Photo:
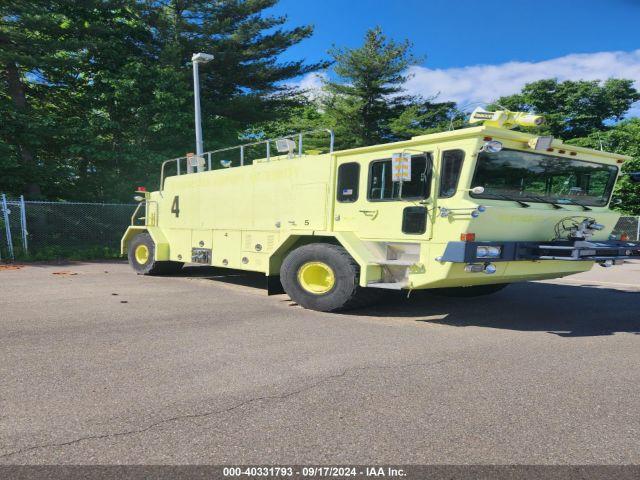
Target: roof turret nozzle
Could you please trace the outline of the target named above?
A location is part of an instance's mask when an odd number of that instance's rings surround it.
[[[536,115],[528,112],[512,112],[508,110],[500,110],[493,112],[489,112],[478,106],[472,113],[468,123],[477,123],[482,122],[487,126],[510,129],[517,126],[530,127],[541,126],[544,122],[544,117],[540,115]]]

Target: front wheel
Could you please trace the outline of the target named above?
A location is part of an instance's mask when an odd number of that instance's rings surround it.
[[[280,280],[285,291],[293,301],[305,308],[314,310],[327,312],[352,308],[366,305],[369,301],[370,293],[358,286],[359,272],[359,266],[342,246],[318,243],[303,246],[293,250],[285,259],[280,270]]]
[[[184,264],[180,262],[162,261],[155,260],[155,244],[151,236],[146,232],[136,235],[129,244],[128,255],[128,259],[129,263],[136,272],[141,275],[159,275],[175,273],[179,271]]]
[[[465,287],[439,288],[430,290],[433,294],[446,297],[467,298],[489,295],[500,291],[508,286],[510,284],[490,284],[486,285],[481,285]]]

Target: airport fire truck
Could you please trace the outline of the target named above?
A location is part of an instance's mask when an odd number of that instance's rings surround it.
[[[564,144],[549,136],[538,136],[513,130],[517,126],[538,126],[544,118],[530,113],[476,109],[469,120],[474,126],[393,143],[335,151],[333,131],[325,130],[326,151],[307,149],[306,137],[318,138],[318,132],[307,132],[164,161],[158,191],[139,191],[136,198],[140,203],[120,244],[137,274],[149,275],[173,273],[188,263],[265,273],[269,293],[286,292],[294,302],[308,309],[331,311],[356,307],[369,302],[382,289],[407,290],[434,289],[446,295],[473,296],[494,293],[514,282],[556,278],[590,270],[595,263],[609,267],[640,256],[640,243],[610,235],[620,215],[609,209],[613,189],[626,156]],[[250,149],[264,149],[261,158],[250,159]],[[640,174],[631,174],[633,181],[640,181]]]

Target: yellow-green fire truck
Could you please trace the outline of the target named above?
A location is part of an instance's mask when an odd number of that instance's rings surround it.
[[[640,258],[640,243],[610,236],[620,215],[608,208],[615,183],[625,156],[564,144],[550,137],[537,136],[512,130],[515,125],[538,125],[543,118],[525,113],[504,111],[492,112],[477,109],[470,118],[480,126],[415,137],[406,141],[338,151],[333,150],[333,132],[326,131],[328,147],[325,153],[305,151],[302,144],[307,133],[164,161],[158,191],[138,193],[140,204],[120,244],[138,274],[160,274],[173,272],[190,263],[265,273],[270,294],[285,291],[297,304],[313,310],[331,311],[363,305],[383,289],[407,290],[435,289],[447,295],[472,296],[495,292],[514,282],[555,278],[589,270],[596,263],[609,267],[630,258]],[[263,158],[247,160],[248,149],[264,148]],[[234,161],[217,158],[234,154]]]

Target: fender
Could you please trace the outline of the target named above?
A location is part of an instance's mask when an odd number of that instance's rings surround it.
[[[160,261],[166,261],[170,260],[170,250],[168,241],[160,229],[156,226],[145,226],[142,225],[138,226],[129,226],[125,232],[121,240],[121,255],[125,255],[127,254],[129,242],[137,235],[141,233],[148,232],[151,236],[155,245],[155,260]]]
[[[318,242],[319,243],[333,239],[346,250],[358,264],[360,267],[360,273],[359,284],[364,287],[370,282],[379,279],[381,275],[381,270],[376,261],[377,257],[358,236],[351,232],[309,232],[307,233],[291,235],[284,239],[271,255],[269,263],[269,270],[266,276],[278,276],[280,266],[285,256],[292,250],[302,244]]]

